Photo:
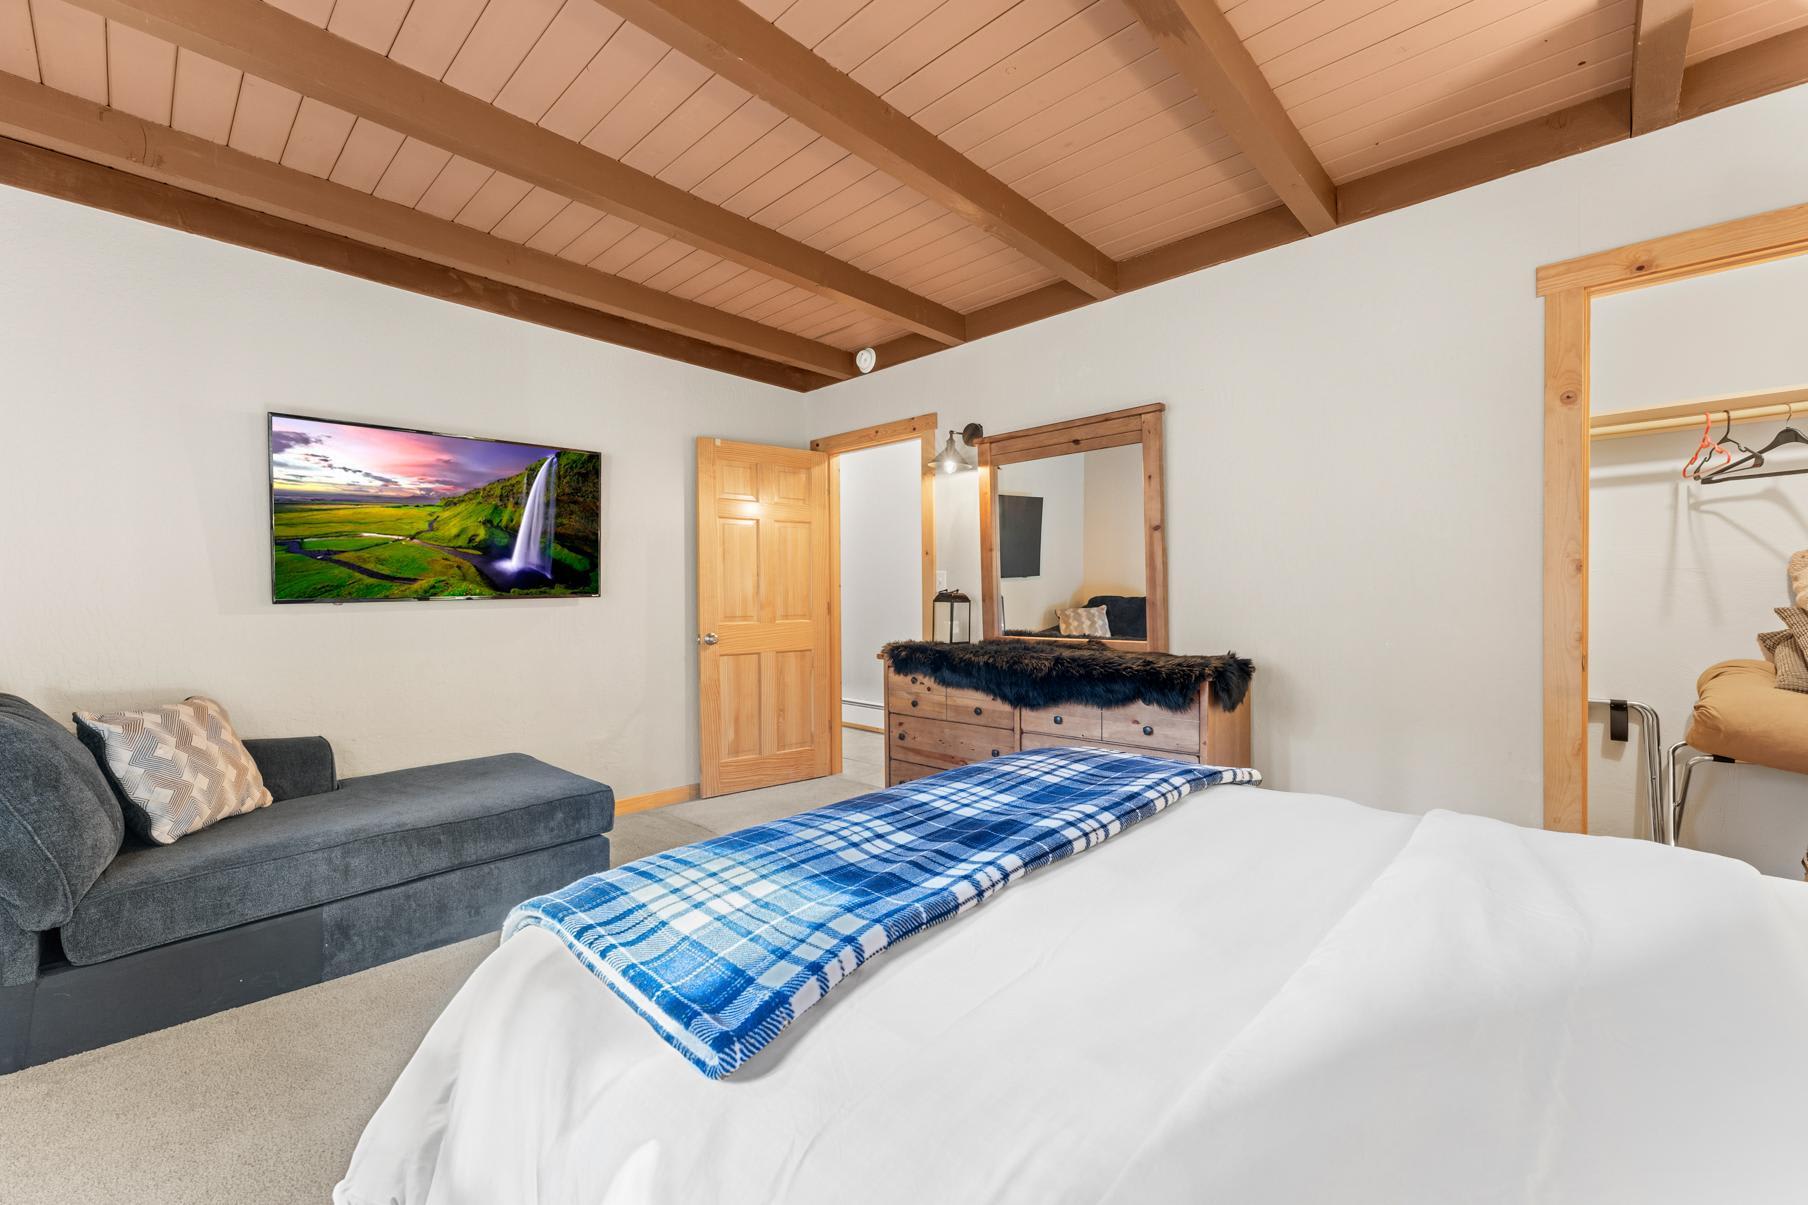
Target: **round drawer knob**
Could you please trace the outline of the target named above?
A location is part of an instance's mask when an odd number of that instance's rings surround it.
[[[1053,723],[1060,726],[1063,722],[1063,717],[1059,715],[1053,716]]]
[[[977,716],[983,714],[983,708],[979,706],[975,706],[973,709],[973,713]]]
[[[919,705],[919,700],[912,699],[910,704],[912,708],[917,708]]]
[[[996,757],[1000,755],[1000,750],[995,748],[991,750],[991,756]]]
[[[898,741],[903,741],[906,739],[906,735],[904,732],[900,731],[897,736]]]
[[[1144,725],[1141,730],[1143,735],[1148,736],[1153,736],[1153,730],[1152,726]]]

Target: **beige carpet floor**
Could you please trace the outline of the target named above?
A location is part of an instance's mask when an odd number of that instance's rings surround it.
[[[440,1011],[497,941],[483,937],[0,1079],[0,1203],[7,1205],[325,1205],[366,1122]],[[617,863],[872,790],[882,746],[870,734],[850,733],[844,776],[703,800],[620,818],[614,836]]]

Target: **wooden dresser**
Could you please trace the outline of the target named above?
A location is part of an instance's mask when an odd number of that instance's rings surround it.
[[[1236,711],[1225,711],[1212,698],[1208,684],[1187,710],[1173,711],[1137,704],[1111,708],[1077,706],[1018,708],[984,693],[947,689],[924,676],[899,674],[886,666],[886,782],[889,786],[1022,749],[1057,746],[1088,746],[1117,749],[1179,760],[1240,767],[1250,765],[1250,700],[1247,694]]]

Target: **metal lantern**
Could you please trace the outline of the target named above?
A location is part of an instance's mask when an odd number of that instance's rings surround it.
[[[970,617],[971,601],[964,593],[957,590],[942,590],[936,594],[933,600],[933,640],[942,643],[968,643],[972,641]]]

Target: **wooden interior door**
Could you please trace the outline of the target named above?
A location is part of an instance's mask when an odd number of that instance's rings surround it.
[[[698,440],[698,621],[701,715],[701,793],[706,797],[830,774],[838,711],[834,701],[838,603],[834,582],[829,458],[825,453],[704,438]]]

